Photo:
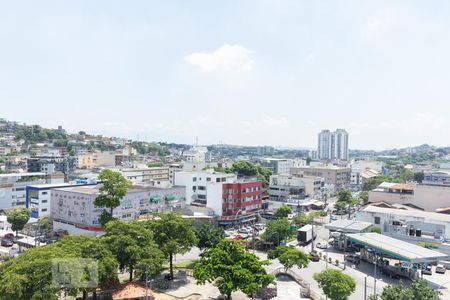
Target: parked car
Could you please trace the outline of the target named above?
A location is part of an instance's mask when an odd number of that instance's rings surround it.
[[[352,253],[361,251],[359,250],[361,249],[355,246],[348,246],[345,250],[345,252],[350,252]]]
[[[315,251],[311,251],[309,254],[309,259],[312,261],[316,262],[320,260],[319,254]]]
[[[335,216],[331,216],[330,220],[331,218],[331,221],[336,221],[339,219]]]
[[[326,242],[317,242],[315,246],[319,249],[327,249],[328,246]]]
[[[347,254],[344,256],[344,260],[347,261],[357,264],[359,263],[361,259],[359,254]]]
[[[6,234],[5,234],[3,238],[11,240],[14,240],[15,236],[13,233],[8,233]]]
[[[446,269],[444,265],[443,264],[439,264],[436,267],[436,271],[434,272],[438,273],[443,274],[446,272]]]
[[[430,265],[425,266],[422,270],[422,274],[427,275],[432,275],[432,269]]]
[[[400,275],[395,269],[387,267],[381,267],[381,273],[392,278],[396,279],[400,279],[401,276]]]
[[[1,241],[1,246],[6,247],[11,247],[15,244],[14,243],[11,239],[6,239],[4,237]]]

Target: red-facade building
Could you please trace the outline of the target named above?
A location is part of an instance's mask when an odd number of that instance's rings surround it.
[[[223,185],[222,192],[223,192],[222,199],[222,220],[234,220],[252,216],[261,210],[263,189],[262,186],[262,182],[256,181],[251,182],[224,183]]]

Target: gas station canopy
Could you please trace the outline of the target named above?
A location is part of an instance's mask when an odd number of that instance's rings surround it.
[[[346,234],[347,239],[354,243],[359,244],[393,258],[414,263],[419,263],[434,262],[442,260],[446,260],[450,259],[448,255],[413,244],[377,233],[358,233],[356,234]]]

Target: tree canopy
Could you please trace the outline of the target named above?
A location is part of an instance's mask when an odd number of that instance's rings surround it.
[[[308,254],[304,253],[304,252],[292,247],[286,246],[278,246],[278,247],[268,252],[268,259],[278,259],[284,267],[286,272],[293,267],[296,266],[299,268],[303,268],[307,267],[309,262],[309,258]]]
[[[193,226],[192,221],[183,219],[180,214],[171,212],[167,214],[161,214],[158,219],[153,220],[149,222],[150,227],[153,231],[155,241],[169,260],[170,266],[170,277],[173,278],[173,255],[185,253],[197,244],[197,238],[195,230]]]
[[[383,288],[382,295],[372,296],[368,299],[373,300],[414,300],[418,299],[423,300],[439,300],[440,291],[428,287],[427,281],[422,280],[418,281],[414,281],[408,288],[402,283],[395,285],[389,285]]]
[[[113,217],[113,208],[120,206],[120,200],[126,195],[127,191],[131,186],[131,182],[128,181],[120,172],[116,172],[109,169],[103,169],[98,178],[102,181],[102,185],[100,188],[100,195],[94,200],[94,204],[99,207],[105,207],[110,209],[110,212],[104,211],[100,219],[102,226],[105,226],[107,222]]]
[[[16,232],[16,237],[19,230],[22,230],[29,220],[31,213],[29,209],[23,208],[16,208],[9,210],[6,214],[7,218],[7,222],[11,224],[11,229]]]
[[[216,227],[210,223],[204,223],[196,230],[196,234],[198,239],[198,243],[197,246],[202,250],[206,248],[210,248],[215,246],[226,237],[223,229],[221,228]]]
[[[314,274],[314,278],[318,283],[319,286],[323,291],[326,296],[332,300],[345,300],[354,292],[356,287],[356,283],[354,279],[348,275],[339,270],[333,269],[327,269],[319,273]]]
[[[197,263],[194,268],[194,277],[197,281],[197,284],[204,284],[207,282],[214,282],[222,294],[226,295],[227,299],[231,299],[231,293],[240,290],[250,296],[254,296],[261,288],[266,286],[274,281],[274,276],[266,273],[264,266],[270,263],[267,261],[260,261],[256,255],[248,252],[240,245],[235,241],[227,240],[223,240],[215,247],[207,249],[204,254]]]
[[[278,246],[279,245],[281,241],[285,240],[290,236],[292,235],[291,229],[291,225],[288,219],[286,218],[282,218],[280,219],[268,221],[266,225],[267,226],[265,231],[262,236],[263,239],[274,243]]]
[[[292,210],[288,205],[284,204],[277,209],[274,216],[278,219],[283,218],[287,218],[289,214],[293,213],[292,212]]]
[[[106,224],[106,234],[102,238],[110,250],[115,256],[119,264],[119,268],[122,270],[128,268],[130,275],[130,282],[133,278],[133,274],[137,267],[141,272],[145,265],[146,266],[151,276],[158,274],[160,271],[165,258],[163,253],[153,239],[153,233],[147,224],[137,221],[125,222],[117,220],[112,220]]]
[[[52,267],[52,260],[57,259],[68,259],[91,258],[97,260],[98,272],[98,282],[100,286],[106,286],[117,281],[117,263],[111,252],[96,237],[78,236],[65,236],[59,241],[53,244],[30,249],[24,252],[20,256],[11,259],[0,265],[0,295],[5,299],[28,300],[56,300],[58,292],[63,289],[73,296],[82,291],[85,292],[87,288],[73,288],[58,287],[53,284]]]

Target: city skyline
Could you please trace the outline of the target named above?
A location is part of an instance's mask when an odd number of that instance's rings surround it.
[[[450,25],[450,2],[425,3],[417,1],[363,3],[355,1],[339,4],[331,2],[327,4],[290,1],[229,1],[218,4],[199,2],[169,4],[138,1],[125,9],[119,2],[61,2],[55,6],[53,2],[41,1],[37,3],[29,1],[27,6],[8,1],[0,4],[0,35],[4,43],[0,53],[0,97],[2,105],[2,116],[8,119],[50,127],[63,126],[70,131],[85,130],[93,133],[134,138],[147,136],[148,140],[192,143],[198,135],[201,144],[281,145],[295,147],[315,147],[318,132],[324,128],[346,128],[352,135],[351,148],[377,150],[423,144],[448,146],[449,104],[448,70],[450,66],[448,32]]]

